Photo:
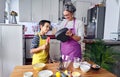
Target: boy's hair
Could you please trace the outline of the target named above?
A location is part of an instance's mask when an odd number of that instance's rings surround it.
[[[52,24],[51,23],[49,20],[42,20],[39,22],[39,25],[45,26],[43,25],[46,23]]]

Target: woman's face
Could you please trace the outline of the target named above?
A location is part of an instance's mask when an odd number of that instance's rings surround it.
[[[50,28],[50,24],[49,23],[45,23],[43,27],[41,24],[41,29],[42,33],[46,34],[49,30]]]
[[[63,13],[63,14],[65,18],[65,19],[69,20],[69,21],[73,19],[73,13],[70,12],[65,10]]]

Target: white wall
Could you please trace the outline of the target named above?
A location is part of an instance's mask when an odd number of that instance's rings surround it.
[[[1,52],[2,48],[2,44],[1,46],[2,40],[2,30],[0,25],[0,77],[2,77],[2,54],[1,56],[2,50]]]
[[[4,17],[5,5],[5,0],[0,0],[0,23],[4,23]]]
[[[119,9],[120,11],[119,7],[119,3],[117,3],[117,0],[107,0],[106,3],[106,9],[105,22],[104,35],[104,39],[108,39],[117,38],[117,36],[112,36],[111,32],[118,32],[118,28],[119,18]]]

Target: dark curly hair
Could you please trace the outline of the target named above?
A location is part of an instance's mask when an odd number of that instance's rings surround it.
[[[68,11],[72,13],[74,13],[76,11],[76,7],[70,2],[66,2],[64,6],[64,10]]]

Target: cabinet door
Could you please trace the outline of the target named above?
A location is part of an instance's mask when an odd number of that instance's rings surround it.
[[[9,77],[15,66],[19,65],[23,65],[23,39],[22,26],[18,25],[3,25],[2,28],[2,39],[5,39],[3,40],[2,41],[2,49],[3,55],[2,53],[3,59],[3,76],[1,77]]]
[[[42,10],[43,8],[42,13],[42,19],[45,19],[50,20],[51,7],[50,3],[51,5],[51,0],[43,0],[42,5],[43,3],[43,7]]]
[[[32,10],[31,8],[32,12],[32,21],[35,22],[39,22],[42,18],[43,20],[43,11],[47,9],[43,9],[43,1],[45,0],[32,0]],[[46,7],[48,7],[47,5]],[[49,1],[50,0],[48,0],[48,1]]]
[[[58,18],[59,14],[58,16],[59,12],[59,0],[51,0],[51,4],[50,7],[51,5],[50,11],[51,9],[50,14],[50,20],[53,22],[57,23],[58,22]]]
[[[75,17],[81,20],[86,24],[87,24],[87,12],[89,8],[91,5],[91,3],[87,2],[76,1],[75,3],[76,9]]]
[[[58,60],[60,56],[60,41],[59,41],[55,39],[51,39],[50,42],[50,52],[49,50],[50,54],[50,58],[53,59],[57,59]]]
[[[31,0],[19,0],[19,21],[22,22],[30,22],[32,19],[32,14],[31,9],[32,5]]]
[[[59,0],[32,0],[32,21],[37,22],[38,22],[43,19],[50,20],[52,22],[57,22],[58,20],[58,11],[59,7],[58,9],[59,4]]]
[[[31,45],[32,39],[33,38],[29,39],[26,39],[26,46],[24,47],[26,47],[25,51],[26,49],[26,58],[32,58],[32,54],[30,52]]]

